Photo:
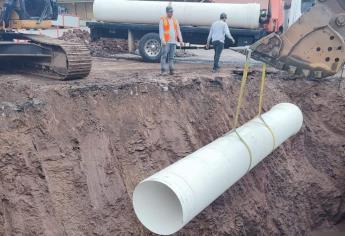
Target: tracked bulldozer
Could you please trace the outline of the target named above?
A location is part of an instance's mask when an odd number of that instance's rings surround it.
[[[10,70],[18,72],[29,73],[52,78],[65,80],[74,79],[78,79],[87,77],[91,69],[91,57],[88,48],[84,45],[76,43],[68,42],[40,35],[18,33],[20,29],[47,29],[52,28],[52,21],[57,19],[58,15],[58,6],[56,0],[6,0],[1,10],[0,17],[0,70]]]
[[[345,61],[345,0],[317,0],[314,6],[307,12],[285,32],[281,35],[274,33],[263,38],[250,47],[254,59],[265,62],[281,70],[286,70],[292,75],[299,77],[325,78],[336,74],[343,69]]]

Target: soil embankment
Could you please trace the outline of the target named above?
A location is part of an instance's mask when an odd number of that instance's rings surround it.
[[[181,66],[181,72],[175,77],[159,77],[141,64],[126,65],[128,69],[120,69],[121,61],[102,63],[96,63],[89,79],[83,81],[65,82],[48,81],[16,75],[0,76],[0,235],[149,235],[136,218],[132,209],[131,196],[134,188],[138,182],[210,142],[230,130],[235,111],[240,75],[233,74],[231,70],[215,76],[199,66],[190,73],[191,65]],[[211,205],[182,230],[178,235],[305,235],[311,232],[337,228],[345,223],[345,88],[338,89],[338,81],[320,82],[282,80],[280,74],[270,73],[267,85],[265,110],[280,102],[292,102],[301,107],[306,118],[302,131],[279,148],[275,152]],[[240,121],[244,122],[255,116],[257,107],[258,73],[252,73]],[[136,68],[136,72],[131,72],[131,68]]]

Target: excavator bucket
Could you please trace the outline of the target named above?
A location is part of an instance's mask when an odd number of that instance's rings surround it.
[[[345,0],[317,0],[317,4],[307,12],[283,34],[279,35],[274,33],[265,37],[250,47],[252,51],[252,58],[265,62],[279,69],[288,71],[291,75],[295,75],[299,77],[304,77],[323,78],[334,75],[343,68],[345,61],[345,46],[344,42],[345,34]]]

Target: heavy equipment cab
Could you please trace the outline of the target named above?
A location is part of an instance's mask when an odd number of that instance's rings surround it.
[[[44,20],[53,20],[57,19],[58,15],[58,6],[56,0],[6,0],[4,4],[3,9],[0,20],[5,23],[5,26],[8,27],[10,26],[10,21],[16,19],[12,19],[13,15],[16,14],[18,19],[23,20],[36,20],[40,22]]]

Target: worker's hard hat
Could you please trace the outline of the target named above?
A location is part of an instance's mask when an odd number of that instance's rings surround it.
[[[221,19],[227,19],[227,14],[226,13],[222,13],[220,16]]]
[[[173,13],[173,7],[171,6],[167,6],[166,8],[166,12],[169,13]]]

